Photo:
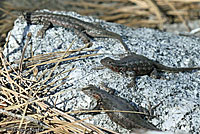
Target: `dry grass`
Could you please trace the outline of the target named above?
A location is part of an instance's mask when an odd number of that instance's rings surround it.
[[[68,76],[55,81],[53,79],[58,75],[74,70],[76,68],[72,68],[55,76],[53,73],[60,62],[95,56],[97,54],[74,56],[69,56],[74,53],[83,51],[96,51],[92,50],[84,49],[88,46],[75,50],[71,50],[70,47],[64,52],[57,52],[38,55],[33,55],[28,58],[24,58],[24,54],[22,54],[21,59],[12,63],[8,62],[2,52],[1,49],[0,54],[0,129],[1,133],[5,132],[10,133],[14,131],[18,133],[24,132],[29,133],[33,132],[48,133],[52,131],[55,133],[102,133],[103,128],[99,127],[83,122],[88,119],[80,120],[70,116],[70,113],[64,112],[52,107],[45,103],[48,98],[53,96],[57,96],[63,92],[53,93],[56,88],[64,83],[60,81],[66,80]],[[1,4],[4,6],[0,10],[3,13],[0,17],[0,34],[2,38],[5,38],[8,31],[12,28],[14,20],[18,17],[18,12],[25,10],[33,10],[40,9],[37,7],[46,8],[53,10],[60,10],[75,11],[83,15],[91,15],[107,21],[119,23],[133,27],[152,27],[162,29],[165,23],[179,22],[184,23],[189,32],[191,30],[187,24],[187,20],[194,20],[199,18],[200,10],[200,0],[142,0],[144,1],[136,0],[94,0],[81,0],[76,2],[68,0],[65,1],[61,0],[57,2],[55,7],[51,7],[47,4],[51,4],[50,0],[44,0],[43,2],[35,4],[37,6],[33,7],[31,2],[25,2],[26,6],[19,6],[14,3],[5,1]],[[52,63],[56,64],[51,69],[43,70],[43,73],[38,76],[38,67]],[[25,52],[31,35],[28,35],[26,44],[24,47],[23,53]],[[4,44],[4,40],[0,41],[0,42]],[[8,42],[6,42],[4,46],[5,48]],[[45,76],[45,80],[41,78]],[[14,67],[15,64],[19,66]],[[109,132],[116,133],[109,130]],[[67,5],[67,9],[64,5]],[[30,75],[35,77],[29,77]]]
[[[136,0],[98,0],[98,2],[87,2],[83,0],[82,3],[71,2],[69,1],[64,3],[74,6],[80,6],[80,3],[81,4],[83,8],[75,10],[78,12],[85,15],[90,15],[96,13],[100,14],[99,15],[98,17],[105,20],[122,24],[133,27],[156,27],[160,29],[163,29],[163,24],[167,23],[176,22],[183,22],[189,31],[189,27],[188,27],[186,22],[189,20],[193,20],[198,18],[199,16],[199,9],[200,5],[196,3],[200,1],[200,0],[193,1],[183,0],[142,0],[144,1]],[[102,2],[102,4],[98,3]]]
[[[72,68],[58,74],[53,74],[54,70],[58,67],[61,62],[66,61],[71,61],[69,64],[75,60],[89,57],[98,55],[100,54],[81,54],[82,51],[97,51],[94,49],[88,49],[88,45],[78,49],[70,50],[70,49],[73,44],[73,42],[70,44],[66,51],[64,51],[35,55],[28,58],[24,58],[25,53],[32,35],[28,33],[25,45],[23,49],[21,58],[18,60],[11,63],[7,61],[1,49],[0,52],[0,99],[0,133],[36,133],[40,134],[47,133],[77,133],[81,134],[88,133],[100,134],[106,131],[113,134],[117,134],[116,132],[97,126],[85,122],[83,121],[87,120],[91,118],[87,118],[82,120],[77,119],[70,115],[71,114],[102,112],[123,112],[137,114],[146,114],[139,112],[131,111],[107,110],[75,111],[64,112],[48,104],[46,100],[51,97],[55,97],[67,91],[62,91],[54,93],[55,90],[66,82],[67,82],[68,75],[55,81],[54,78],[62,74],[68,74],[66,73],[72,71],[77,68]],[[38,75],[38,68],[43,65],[47,65],[48,64],[55,64],[52,68],[41,70],[42,74]],[[66,90],[69,92],[76,89],[71,88]],[[72,54],[79,52],[79,56],[75,56]],[[4,47],[7,47],[8,42],[5,43]],[[17,67],[13,67],[13,65],[18,65]],[[56,105],[56,100],[53,104]],[[11,36],[9,34],[8,38]]]
[[[149,27],[158,28],[162,30],[165,23],[184,23],[185,27],[190,31],[189,27],[186,22],[190,20],[195,20],[199,18],[200,12],[200,0],[142,0],[144,1],[138,0],[79,0],[60,0],[56,1],[49,0],[39,1],[34,2],[30,0],[23,0],[20,6],[18,0],[11,0],[9,1],[5,1],[0,4],[4,7],[0,9],[3,13],[0,19],[0,27],[1,35],[8,32],[12,28],[13,22],[19,14],[19,12],[26,10],[31,10],[42,9],[46,8],[52,10],[75,11],[83,15],[91,15],[107,21],[123,24],[132,27]]]
[[[77,52],[86,51],[87,45],[85,47],[75,50],[70,50],[72,43],[65,52],[49,53],[41,55],[33,56],[27,59],[24,59],[24,53],[31,37],[31,35],[29,32],[26,43],[24,47],[22,56],[20,60],[13,63],[9,63],[6,59],[1,50],[0,55],[0,61],[1,65],[0,72],[0,116],[1,114],[0,123],[0,132],[14,133],[18,133],[18,134],[23,132],[28,133],[34,133],[38,132],[39,134],[52,132],[57,133],[81,133],[79,134],[88,133],[104,133],[99,128],[93,125],[83,122],[88,119],[79,120],[69,115],[69,113],[63,112],[47,104],[46,100],[51,97],[55,97],[62,93],[63,91],[55,93],[54,92],[56,88],[63,84],[63,80],[67,81],[67,75],[60,79],[55,81],[54,78],[59,75],[73,70],[76,68],[72,68],[64,72],[60,73],[56,75],[53,75],[54,70],[59,66],[60,62],[65,61],[76,59],[84,58],[97,55],[98,54],[88,55],[74,56],[70,58],[73,53]],[[39,77],[37,68],[42,65],[50,64],[55,63],[53,67],[47,70],[43,70],[43,72]],[[13,67],[14,63],[18,65],[18,67]],[[68,91],[75,90],[73,89],[68,89]],[[36,77],[29,77],[30,75]],[[44,79],[41,78],[44,77]]]

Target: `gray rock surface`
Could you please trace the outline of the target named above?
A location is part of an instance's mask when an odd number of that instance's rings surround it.
[[[163,103],[154,110],[157,117],[150,121],[164,131],[178,132],[182,131],[197,134],[200,130],[200,96],[200,71],[196,71],[180,73],[161,73],[167,79],[155,79],[148,76],[144,76],[136,78],[137,84],[137,90],[127,87],[131,80],[131,78],[115,73],[108,69],[95,70],[95,68],[101,66],[100,60],[105,57],[109,57],[119,59],[119,54],[123,54],[125,52],[122,46],[118,40],[106,38],[95,38],[92,40],[93,45],[90,49],[98,49],[97,53],[104,53],[105,54],[73,61],[69,63],[62,63],[55,72],[59,72],[75,67],[77,68],[70,72],[66,84],[60,86],[57,90],[65,91],[57,97],[50,98],[49,101],[52,105],[56,99],[56,107],[66,111],[73,110],[77,110],[95,107],[95,101],[76,89],[81,89],[89,84],[93,84],[99,86],[101,82],[107,83],[109,87],[116,89],[116,95],[117,95],[126,99],[130,102],[134,102],[148,108],[149,101],[153,106],[163,101]],[[106,29],[121,35],[130,49],[138,54],[140,54],[157,61],[165,65],[175,67],[187,67],[200,66],[200,38],[179,36],[171,33],[163,32],[151,29],[145,28],[134,29],[117,24],[109,23],[91,17],[81,16],[73,12],[59,12],[59,13],[73,16],[85,21],[99,24]],[[28,32],[32,32],[33,35],[32,40],[34,55],[66,50],[72,41],[76,38],[76,40],[72,47],[72,49],[83,47],[84,45],[82,41],[78,39],[73,30],[60,27],[55,27],[48,30],[44,38],[36,38],[37,31],[43,26],[39,25],[34,25],[28,26],[26,22],[20,19],[16,19],[14,27],[11,31],[11,35],[8,46],[4,51],[4,54],[8,57],[10,61],[18,60],[20,58],[23,46],[23,39]],[[99,115],[95,115],[94,118],[87,120],[88,122],[114,130],[121,133],[129,132],[111,121],[106,114],[103,113]],[[29,51],[30,47],[28,47],[25,56],[29,58],[30,54]],[[91,117],[91,115],[83,115],[79,118]],[[45,65],[40,69],[48,68],[50,65]],[[55,80],[65,76],[66,74],[60,76],[55,78]],[[67,91],[70,89],[75,89],[71,91]],[[95,53],[97,52],[86,52],[89,53]]]
[[[164,25],[164,29],[168,32],[174,33],[177,34],[189,34],[189,32],[186,26],[182,23],[176,23],[174,24],[166,24]],[[196,31],[197,30],[198,32],[192,35],[198,36],[199,38],[200,34],[199,30],[200,26],[200,21],[198,20],[191,20],[193,21],[188,21],[187,24],[191,31],[190,32],[194,30]]]

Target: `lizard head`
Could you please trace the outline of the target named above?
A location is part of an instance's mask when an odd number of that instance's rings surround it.
[[[101,95],[99,93],[100,89],[96,87],[95,86],[90,84],[91,85],[86,86],[88,87],[82,88],[82,90],[83,92],[90,97],[92,97],[97,100],[101,100]]]
[[[28,24],[35,24],[42,23],[42,21],[41,23],[39,18],[41,18],[41,15],[40,14],[42,13],[38,12],[23,12],[22,15],[23,19],[25,19],[26,20]]]
[[[107,57],[103,59],[99,62],[106,67],[110,68],[115,61],[114,59]]]
[[[100,61],[102,65],[103,65],[108,68],[116,72],[119,72],[119,70],[117,66],[116,65],[116,60],[115,60],[111,58],[107,57],[105,58]]]

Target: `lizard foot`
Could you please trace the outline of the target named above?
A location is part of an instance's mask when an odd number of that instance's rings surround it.
[[[127,85],[127,88],[134,88],[135,91],[136,89],[136,81],[134,77],[131,82]]]
[[[45,34],[45,31],[43,30],[39,30],[37,33],[36,37],[40,37],[43,38]]]
[[[161,102],[153,106],[152,105],[149,101],[148,104],[148,109],[140,106],[139,109],[139,111],[144,112],[147,116],[147,119],[152,119],[156,117],[158,117],[154,115],[154,111],[158,106],[162,104],[162,100]],[[146,118],[146,117],[142,117],[145,118]]]

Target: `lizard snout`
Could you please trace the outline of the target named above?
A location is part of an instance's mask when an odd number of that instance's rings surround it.
[[[113,59],[112,59],[108,57],[105,58],[100,61],[100,62],[102,65],[107,66],[111,65],[113,63]]]

